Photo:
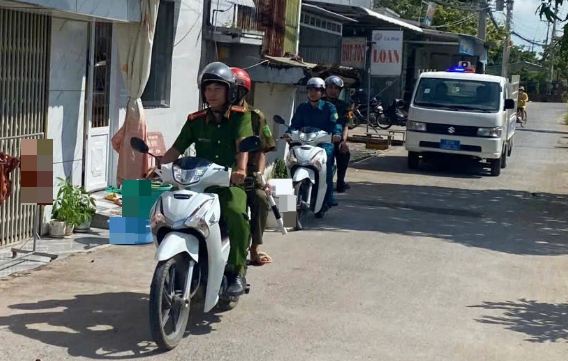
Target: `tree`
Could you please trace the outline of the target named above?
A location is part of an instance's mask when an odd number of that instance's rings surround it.
[[[432,27],[438,30],[469,35],[477,35],[478,20],[477,11],[471,7],[471,2],[467,1],[457,1],[451,6],[438,5],[432,23]],[[398,13],[402,18],[418,20],[419,16],[424,16],[426,9],[421,0],[375,0],[375,7],[386,7],[391,9]],[[505,36],[505,31],[504,26],[495,27],[492,22],[488,22],[487,29],[487,36],[486,41],[489,47],[488,60],[489,64],[494,64],[499,62],[502,55],[503,43]],[[463,2],[463,7],[458,4]]]

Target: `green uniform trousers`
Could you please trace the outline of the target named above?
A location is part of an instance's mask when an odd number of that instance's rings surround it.
[[[243,273],[245,269],[250,239],[250,229],[247,212],[247,197],[246,193],[242,188],[232,186],[230,187],[209,187],[207,191],[218,195],[221,209],[221,216],[227,227],[230,241],[230,251],[228,264],[233,271]]]
[[[255,187],[247,192],[248,205],[249,205],[251,212],[251,219],[250,226],[252,238],[252,245],[259,245],[263,244],[263,234],[265,230],[268,216],[269,204],[266,193],[264,190]]]

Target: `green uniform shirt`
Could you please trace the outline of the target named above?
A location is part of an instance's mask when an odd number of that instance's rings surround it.
[[[251,118],[252,130],[254,135],[259,137],[261,141],[261,150],[266,153],[272,151],[276,149],[276,143],[274,139],[270,128],[267,122],[264,114],[258,109],[253,108],[248,104],[245,101],[243,105],[245,109],[250,110],[251,114]]]
[[[236,140],[252,136],[251,115],[250,111],[243,111],[241,107],[241,111],[231,110],[228,116],[224,116],[219,124],[215,119],[214,116],[210,110],[195,113],[189,116],[187,121],[183,127],[173,146],[178,152],[183,153],[191,144],[195,143],[196,153],[197,157],[203,158],[220,165],[229,167],[233,167],[235,163],[235,157],[238,152],[236,145]]]

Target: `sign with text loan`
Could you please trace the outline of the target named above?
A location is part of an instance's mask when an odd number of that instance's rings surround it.
[[[374,42],[371,57],[371,75],[376,76],[400,76],[402,71],[403,53],[402,55],[403,45],[403,31],[390,31],[376,30],[372,32],[372,41]]]
[[[366,38],[362,37],[348,37],[342,39],[341,65],[351,67],[363,69],[365,68],[366,46],[367,42]]]

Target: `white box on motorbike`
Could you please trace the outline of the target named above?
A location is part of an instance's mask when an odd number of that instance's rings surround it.
[[[293,195],[294,193],[292,179],[271,179],[267,181],[270,186],[271,186],[272,192],[274,196],[287,195]]]

